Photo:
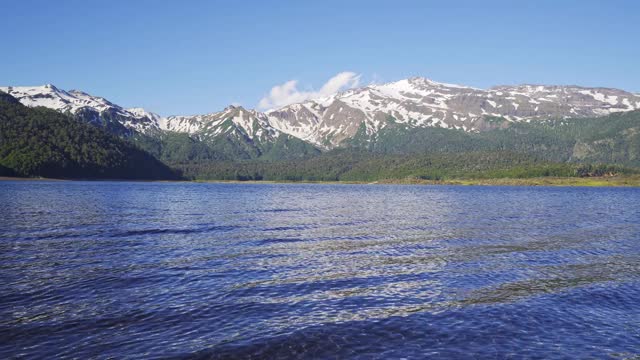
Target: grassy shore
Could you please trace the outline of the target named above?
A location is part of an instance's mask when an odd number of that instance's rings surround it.
[[[249,181],[227,180],[209,180],[177,181],[181,182],[210,183],[266,184],[374,184],[439,185],[494,186],[563,186],[586,187],[640,187],[640,175],[628,176],[590,177],[549,177],[527,178],[506,178],[484,179],[460,179],[438,180],[429,180],[413,178],[401,179],[387,179],[373,182],[357,181]],[[0,177],[0,181],[74,181],[71,179],[33,178],[5,177]],[[145,181],[143,180],[115,180],[112,179],[104,181]],[[173,181],[166,181],[160,180],[160,182],[175,182]],[[148,181],[158,182],[158,180],[150,180]],[[101,181],[99,178],[92,181]],[[82,179],[83,182],[88,179]]]
[[[612,176],[608,177],[549,177],[527,178],[507,178],[485,179],[462,179],[440,180],[407,179],[399,180],[386,180],[380,181],[377,183],[396,184],[418,184],[441,185],[476,185],[499,186],[567,186],[594,187],[619,187],[623,186],[632,187],[640,187],[640,176]]]
[[[62,179],[47,178],[39,177],[28,178],[30,177],[18,177],[0,176],[0,181],[66,181]]]
[[[589,177],[549,177],[527,178],[507,178],[485,179],[460,179],[438,180],[428,180],[412,178],[402,179],[388,179],[370,182],[360,181],[248,181],[226,180],[195,180],[195,182],[210,183],[218,183],[271,184],[307,183],[312,184],[381,184],[414,185],[465,185],[470,186],[474,185],[483,186],[569,186],[592,187],[640,187],[640,175],[632,176]]]

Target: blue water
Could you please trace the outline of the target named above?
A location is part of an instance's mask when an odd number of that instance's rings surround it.
[[[618,188],[473,187],[437,186],[219,184],[95,182],[4,182],[0,183],[0,358],[446,358],[632,358],[640,356],[640,189]]]

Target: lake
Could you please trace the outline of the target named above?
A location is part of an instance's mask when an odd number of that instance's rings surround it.
[[[640,356],[640,188],[594,188],[279,184],[213,184],[185,183],[0,181],[0,358],[384,358],[583,358],[629,358]]]

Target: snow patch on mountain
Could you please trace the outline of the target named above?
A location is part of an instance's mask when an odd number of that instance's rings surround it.
[[[41,86],[16,86],[0,87],[0,91],[6,92],[16,98],[24,105],[30,107],[42,106],[65,113],[81,116],[86,120],[98,124],[116,122],[133,131],[146,133],[158,129],[157,123],[158,115],[147,112],[140,108],[126,109],[112,103],[101,97],[93,96],[81,91],[75,90],[66,91],[49,84]]]
[[[328,147],[338,146],[341,141],[354,135],[357,130],[352,125],[364,125],[366,134],[373,134],[391,122],[400,123],[415,127],[434,126],[472,131],[480,131],[489,126],[484,119],[488,116],[504,118],[508,121],[527,121],[557,118],[602,116],[617,112],[639,109],[639,96],[617,89],[535,85],[499,86],[486,90],[471,87],[437,82],[423,78],[411,78],[394,82],[347,90],[331,96],[287,106],[267,112],[272,124],[283,132],[316,144],[323,144]],[[337,111],[332,105],[336,103],[342,104]],[[344,111],[350,115],[341,116]]]

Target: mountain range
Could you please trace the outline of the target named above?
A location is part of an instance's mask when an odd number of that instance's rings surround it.
[[[321,150],[328,150],[342,146],[358,135],[374,140],[382,130],[393,124],[401,124],[409,128],[431,128],[458,129],[467,132],[481,132],[512,123],[572,118],[590,118],[640,109],[640,95],[617,89],[573,86],[523,85],[493,87],[487,90],[437,82],[424,78],[415,77],[394,82],[351,89],[323,98],[310,100],[263,112],[245,109],[240,106],[230,106],[221,111],[199,115],[164,117],[141,108],[124,108],[105,99],[76,90],[64,91],[52,85],[29,87],[0,87],[0,91],[8,93],[28,107],[42,106],[72,115],[87,122],[104,127],[114,134],[129,136],[139,134],[158,137],[164,132],[184,133],[196,139],[213,141],[221,137],[236,139],[260,147],[283,138],[288,140],[299,139]]]
[[[142,178],[146,170],[135,172],[132,157],[148,160],[153,178],[176,177],[213,179],[332,180],[374,180],[403,177],[434,179],[465,176],[485,177],[562,176],[610,173],[613,165],[618,171],[640,168],[640,95],[617,89],[542,85],[497,86],[486,90],[437,82],[423,78],[412,78],[393,82],[350,89],[324,97],[265,111],[259,111],[231,105],[221,111],[198,115],[162,116],[141,108],[125,108],[100,97],[76,90],[63,90],[51,85],[28,87],[0,87],[5,102],[0,118],[6,134],[0,134],[0,171],[27,176],[61,176]],[[100,139],[98,145],[88,147],[79,139]],[[103,136],[87,127],[101,130]]]

